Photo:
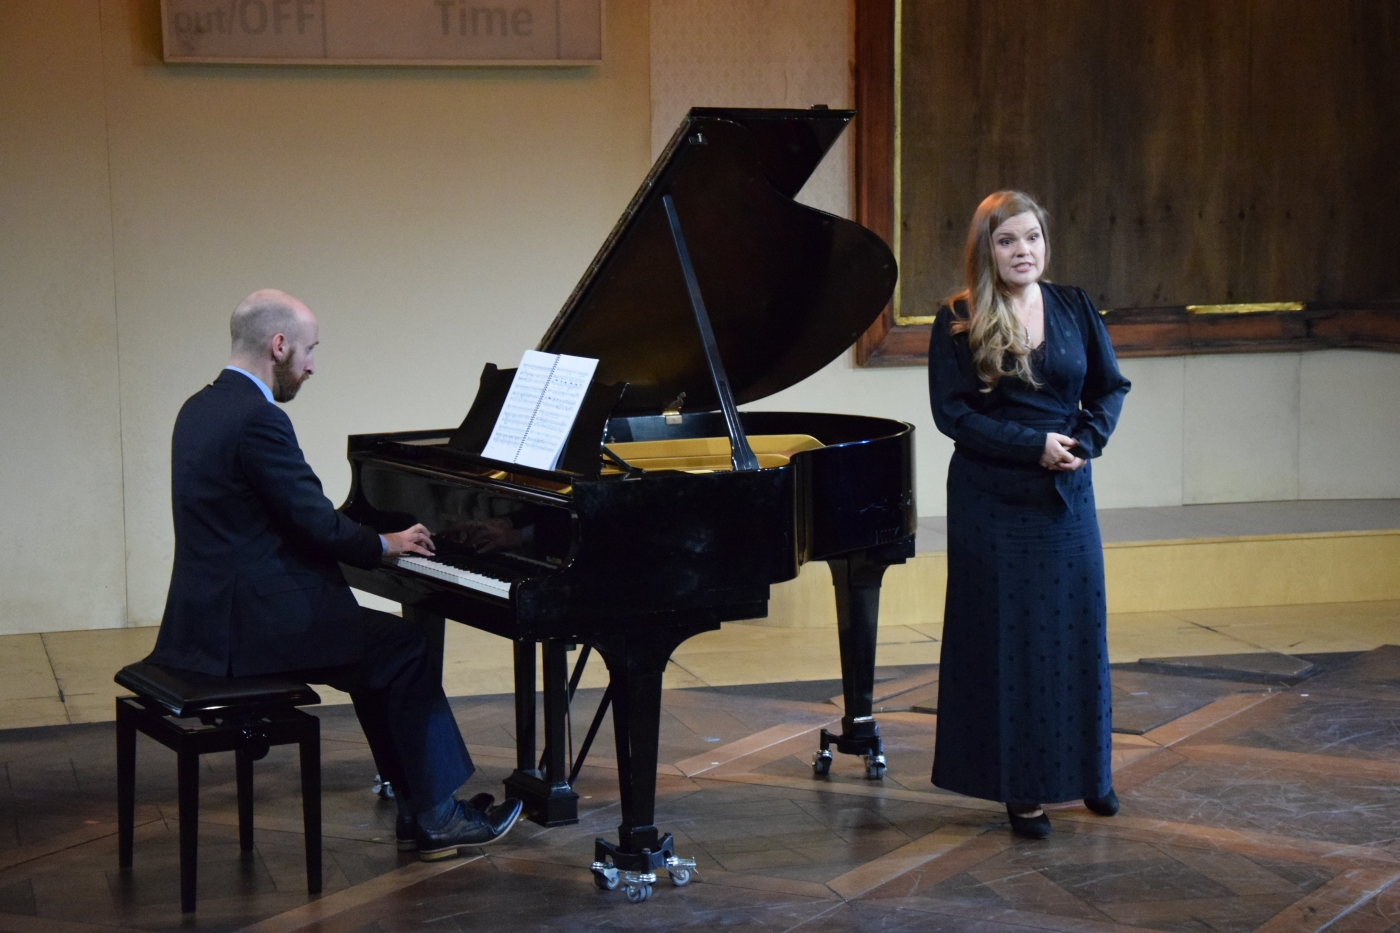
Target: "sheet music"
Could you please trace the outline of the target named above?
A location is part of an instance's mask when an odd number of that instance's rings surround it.
[[[530,350],[525,352],[490,438],[482,453],[484,457],[545,469],[555,469],[597,365],[597,359],[544,353]]]

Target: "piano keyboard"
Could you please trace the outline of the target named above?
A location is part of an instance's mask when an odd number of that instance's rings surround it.
[[[417,556],[400,556],[393,561],[401,568],[505,599],[509,598],[511,585],[509,581],[456,567],[439,560]]]

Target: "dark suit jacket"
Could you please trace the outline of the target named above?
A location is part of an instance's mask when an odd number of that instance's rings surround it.
[[[365,622],[337,562],[373,568],[382,556],[378,534],[336,512],[303,456],[288,417],[245,375],[225,369],[215,381],[185,402],[175,424],[172,446],[172,503],[176,544],[170,589],[156,648],[147,660],[179,669],[238,676],[335,666],[358,660],[365,648]]]

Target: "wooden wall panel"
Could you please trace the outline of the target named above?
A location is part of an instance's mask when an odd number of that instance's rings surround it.
[[[1304,0],[1251,0],[1250,146],[1240,160],[1246,167],[1242,282],[1257,289],[1290,290],[1301,300],[1346,300],[1400,297],[1400,259],[1379,231],[1395,223],[1400,207],[1400,186],[1397,182],[1400,136],[1400,5],[1384,0],[1361,2],[1308,2]]]
[[[893,37],[895,33],[895,0],[856,0],[854,21],[855,33],[855,105],[857,112],[855,124],[856,220],[883,238],[887,244],[893,244],[894,86]],[[891,309],[887,306],[878,319],[857,342],[855,352],[858,365],[868,365],[891,334],[893,325]]]
[[[1100,50],[1106,71],[1094,91],[1089,124],[1080,129],[1096,138],[1090,172],[1076,172],[1074,161],[1055,166],[1071,176],[1070,214],[1052,222],[1052,231],[1065,225],[1064,246],[1050,275],[1083,284],[1103,307],[1132,307],[1232,301],[1220,289],[1239,260],[1233,225],[1241,190],[1233,155],[1244,145],[1247,67],[1240,50],[1249,28],[1243,4],[1175,0],[1138,4],[1100,0],[1089,13],[1104,23]]]
[[[1151,0],[906,0],[901,11],[900,198],[898,213],[901,284],[895,311],[861,343],[857,358],[871,364],[913,362],[925,334],[897,325],[928,320],[942,297],[962,285],[961,257],[967,222],[982,195],[1013,186],[1033,192],[1050,211],[1051,279],[1082,285],[1103,307],[1183,314],[1187,305],[1307,301],[1310,314],[1344,303],[1370,302],[1385,321],[1397,312],[1386,300],[1400,299],[1400,264],[1385,232],[1400,214],[1400,5],[1388,0]],[[891,0],[857,0],[857,80],[893,66],[893,48],[859,36],[859,22],[878,23]],[[1250,323],[1197,322],[1195,333],[1312,332],[1294,322],[1256,317]],[[860,166],[862,192],[893,183],[892,169],[867,161]],[[1271,350],[1293,342],[1277,335],[1264,341]],[[866,81],[875,97],[884,87]],[[880,132],[867,120],[861,132]]]

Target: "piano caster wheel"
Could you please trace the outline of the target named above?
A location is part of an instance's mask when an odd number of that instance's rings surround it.
[[[666,868],[672,884],[677,887],[687,885],[692,879],[692,873],[695,868],[694,859],[682,858],[672,856],[667,859]]]
[[[383,799],[393,799],[395,795],[391,782],[383,779],[376,773],[371,790],[373,794]]]
[[[594,862],[591,868],[595,884],[600,890],[611,891],[616,889],[620,883],[620,871],[607,863]]]
[[[880,780],[884,778],[886,771],[886,760],[884,755],[871,753],[866,755],[866,777],[871,780]]]
[[[656,880],[655,872],[624,872],[622,880],[625,882],[624,893],[629,903],[639,903],[648,899],[652,892],[652,886]]]
[[[822,749],[814,754],[812,768],[815,775],[822,776],[829,774],[833,758],[832,753],[826,749]]]

